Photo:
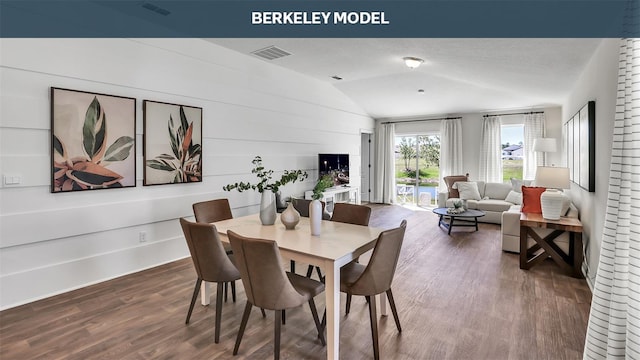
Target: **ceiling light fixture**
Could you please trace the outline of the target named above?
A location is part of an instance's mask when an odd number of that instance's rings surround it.
[[[425,92],[424,89],[418,89],[418,94],[420,95],[424,95]]]
[[[406,66],[412,69],[418,68],[424,61],[425,60],[415,57],[404,57],[403,59],[405,63]]]

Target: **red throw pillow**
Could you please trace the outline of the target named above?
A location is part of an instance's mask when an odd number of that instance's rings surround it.
[[[521,212],[526,213],[535,213],[540,214],[542,213],[541,206],[540,195],[547,189],[544,187],[534,187],[522,186],[522,207]]]

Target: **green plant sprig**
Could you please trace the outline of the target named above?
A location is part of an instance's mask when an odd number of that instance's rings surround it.
[[[325,175],[319,179],[315,186],[313,190],[312,199],[316,200],[320,200],[323,196],[323,192],[328,188],[332,187],[334,185],[332,177],[329,175]]]
[[[266,190],[276,193],[281,186],[298,181],[302,181],[308,177],[307,172],[302,170],[285,170],[280,179],[273,182],[272,181],[274,170],[266,170],[262,164],[262,160],[260,156],[256,156],[252,161],[254,167],[251,172],[257,176],[259,180],[257,183],[253,184],[249,182],[237,182],[223,186],[223,190],[227,191],[236,190],[240,192],[252,189],[262,193]]]

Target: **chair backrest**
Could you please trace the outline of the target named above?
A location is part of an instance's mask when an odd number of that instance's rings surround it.
[[[462,181],[466,182],[468,179],[469,174],[468,173],[465,175],[455,175],[447,176],[443,177],[443,181],[444,181],[447,187],[448,191],[448,198],[459,198],[459,191],[456,189],[452,188],[455,183],[455,182]]]
[[[391,287],[404,237],[407,221],[403,220],[398,228],[383,231],[378,238],[371,257],[364,271],[351,287],[356,292],[362,294],[375,295],[387,291]]]
[[[180,222],[191,256],[198,278],[206,281],[217,282],[237,280],[239,277],[239,272],[226,253],[221,242],[215,225],[190,222],[184,218],[180,218]]]
[[[333,215],[332,213],[331,221],[353,224],[357,225],[368,226],[371,213],[371,208],[367,206],[345,203],[336,203],[334,206]]]
[[[268,310],[279,310],[297,306],[307,301],[304,297],[296,291],[286,275],[276,241],[244,237],[232,231],[228,231],[227,234],[232,247],[248,301],[254,305]]]
[[[227,198],[221,198],[223,199],[218,199],[195,203],[192,206],[196,221],[199,223],[212,223],[218,221],[234,218]]]

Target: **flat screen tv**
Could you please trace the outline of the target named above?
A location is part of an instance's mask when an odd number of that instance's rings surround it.
[[[334,186],[349,185],[349,154],[318,154],[318,162],[319,176],[320,178],[325,175],[329,175],[333,178]]]

